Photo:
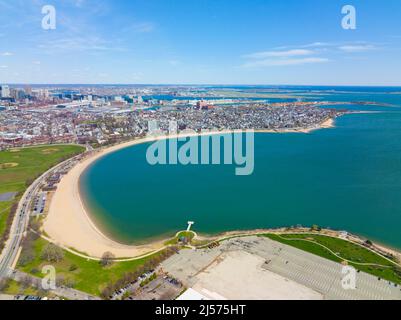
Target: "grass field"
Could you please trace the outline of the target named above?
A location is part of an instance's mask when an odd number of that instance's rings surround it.
[[[79,153],[85,150],[83,147],[74,145],[59,145],[55,146],[51,146],[33,147],[0,152],[0,194],[11,192],[23,192],[27,187],[27,182],[32,181],[46,171],[58,163]],[[15,202],[19,200],[17,196],[13,201],[0,202],[0,239],[6,230],[6,223],[10,213],[11,205]]]
[[[117,281],[123,277],[126,273],[131,272],[140,266],[142,266],[156,255],[150,256],[146,258],[138,260],[125,262],[116,262],[107,267],[102,267],[98,261],[88,260],[75,255],[64,250],[64,258],[61,262],[55,263],[50,263],[56,268],[57,276],[61,276],[66,280],[72,281],[75,289],[94,295],[100,295],[103,288],[107,286],[108,283]],[[41,253],[48,242],[40,238],[34,241],[34,260],[23,266],[19,265],[18,268],[22,271],[38,277],[43,277],[40,271],[43,266],[51,264],[41,259]]]
[[[3,202],[0,202],[0,237],[2,233],[2,229],[4,233],[4,231],[6,227],[6,223],[8,216],[12,203],[11,201],[7,201]]]
[[[5,294],[12,295],[26,295],[39,296],[39,292],[35,288],[29,287],[25,288],[19,283],[13,280],[9,279],[8,281],[7,279],[7,288],[3,290],[4,295]]]
[[[346,260],[353,261],[348,263],[359,270],[396,283],[401,285],[401,274],[397,270],[397,266],[383,257],[363,247],[345,240],[320,235],[308,234],[284,234],[280,235],[270,234],[263,235],[277,242],[286,244],[322,257],[336,262],[340,263]]]

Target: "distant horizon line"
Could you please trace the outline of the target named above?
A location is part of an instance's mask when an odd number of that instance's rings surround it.
[[[247,84],[223,84],[225,83],[217,84],[195,84],[187,83],[189,84],[166,83],[153,84],[141,83],[12,83],[0,82],[0,85],[19,86],[66,86],[64,85],[73,86],[186,86],[184,87],[195,86],[203,87],[212,86],[224,86],[231,87],[235,86],[250,87],[361,87],[384,88],[401,88],[401,84],[399,85],[346,85],[308,84]]]

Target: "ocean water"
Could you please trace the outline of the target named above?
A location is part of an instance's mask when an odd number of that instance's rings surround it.
[[[95,222],[103,232],[118,241],[129,244],[143,243],[156,238],[165,238],[185,229],[189,220],[195,221],[194,229],[201,234],[215,234],[226,231],[301,225],[309,226],[313,224],[353,232],[394,247],[401,248],[401,94],[392,94],[388,92],[400,92],[401,88],[301,88],[305,91],[318,90],[322,101],[374,101],[391,104],[389,107],[375,106],[346,105],[349,110],[380,111],[372,113],[349,114],[337,119],[335,128],[316,131],[310,134],[257,134],[255,138],[255,170],[252,176],[235,176],[235,166],[184,166],[180,165],[150,166],[146,160],[147,144],[127,148],[108,155],[95,162],[81,177],[80,185],[84,201]],[[282,90],[301,90],[297,87]]]

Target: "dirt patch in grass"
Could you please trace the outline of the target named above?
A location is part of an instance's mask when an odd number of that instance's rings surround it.
[[[42,154],[47,155],[52,154],[59,151],[59,149],[51,148],[49,149],[45,149],[41,151]]]
[[[0,165],[0,170],[3,170],[16,167],[20,164],[18,163],[3,163],[1,164]]]

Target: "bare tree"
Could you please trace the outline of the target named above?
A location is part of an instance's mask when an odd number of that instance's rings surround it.
[[[42,259],[47,261],[50,262],[56,263],[62,261],[64,258],[64,253],[62,249],[53,244],[48,244],[43,250],[41,255]]]
[[[113,261],[115,258],[115,257],[111,252],[107,252],[105,253],[104,253],[100,262],[100,264],[104,267],[106,267],[112,265]]]
[[[0,292],[5,290],[9,288],[9,280],[5,279],[0,279]]]
[[[56,281],[56,285],[57,287],[61,287],[65,285],[66,281],[64,276],[63,275],[59,275],[58,277],[57,275]]]
[[[109,299],[112,295],[114,291],[114,287],[113,284],[109,283],[102,291],[101,293],[101,297],[104,299]]]
[[[32,280],[28,275],[23,277],[22,276],[21,283],[22,288],[27,288],[31,286],[32,286]]]

